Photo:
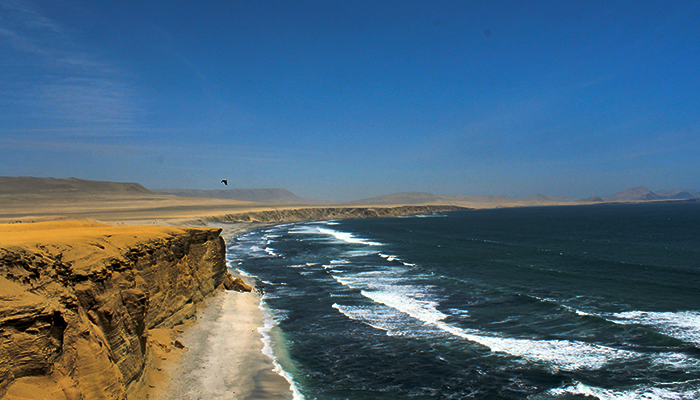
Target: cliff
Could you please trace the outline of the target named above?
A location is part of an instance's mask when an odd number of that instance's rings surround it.
[[[446,205],[440,206],[424,205],[426,206],[369,207],[321,207],[286,209],[277,209],[227,214],[209,218],[210,221],[225,222],[258,222],[263,223],[294,222],[333,219],[391,217],[452,211],[468,209],[464,207]]]
[[[142,379],[152,357],[150,332],[172,327],[195,315],[197,305],[229,278],[225,261],[225,244],[217,229],[149,227],[118,227],[84,222],[53,222],[49,223],[0,225],[0,399],[36,398],[47,399],[126,399]]]

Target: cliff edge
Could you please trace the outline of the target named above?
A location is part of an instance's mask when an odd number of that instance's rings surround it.
[[[0,225],[0,398],[9,400],[32,398],[69,400],[78,399],[126,399],[140,385],[153,353],[151,337],[162,335],[161,328],[170,328],[194,316],[198,304],[230,278],[225,261],[225,246],[219,230],[208,228],[122,227],[83,222],[51,222],[47,223]]]

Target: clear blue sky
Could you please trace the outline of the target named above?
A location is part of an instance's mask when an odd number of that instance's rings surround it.
[[[416,1],[350,0],[304,1],[50,0],[42,1],[0,0],[0,175],[68,177],[140,183],[149,188],[223,188],[218,181],[227,178],[231,188],[284,187],[304,197],[347,200],[403,191],[423,191],[444,194],[524,196],[537,193],[582,197],[607,194],[638,185],[658,189],[700,189],[700,1],[593,1]]]

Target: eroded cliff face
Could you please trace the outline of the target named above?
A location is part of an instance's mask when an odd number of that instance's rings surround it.
[[[125,399],[129,389],[140,381],[149,356],[149,329],[169,328],[195,315],[197,304],[213,292],[228,278],[224,242],[216,229],[110,227],[105,225],[76,223],[65,229],[50,224],[26,224],[40,227],[30,232],[0,230],[0,399],[34,398],[59,399]]]

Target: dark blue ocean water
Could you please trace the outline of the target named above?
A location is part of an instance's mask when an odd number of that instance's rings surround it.
[[[276,323],[270,333],[277,361],[293,380],[300,399],[462,399],[577,399],[588,395],[603,399],[700,399],[700,202],[655,204],[520,208],[467,211],[403,218],[325,221],[276,226],[245,234],[228,245],[231,266],[258,279],[265,292],[264,303]]]

